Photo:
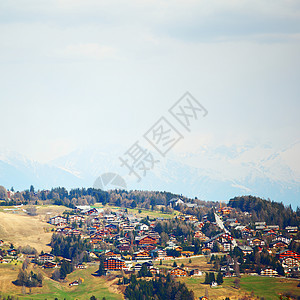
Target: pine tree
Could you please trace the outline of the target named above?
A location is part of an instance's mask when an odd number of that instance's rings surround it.
[[[205,274],[205,279],[204,284],[209,284],[210,283],[209,280],[209,276],[207,272]]]
[[[223,283],[223,276],[221,272],[218,272],[217,277],[217,284],[220,285]]]

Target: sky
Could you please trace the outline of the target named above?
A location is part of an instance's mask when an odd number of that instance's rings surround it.
[[[33,0],[24,1],[2,0],[0,4],[0,127],[1,148],[18,152],[40,162],[47,162],[68,153],[85,144],[101,144],[111,143],[130,146],[146,132],[187,90],[208,110],[208,115],[195,124],[191,132],[185,134],[184,140],[175,150],[179,152],[192,152],[199,148],[209,146],[261,144],[276,149],[281,149],[299,141],[300,112],[300,2],[296,0],[238,0],[158,1],[154,0],[136,1],[51,0],[47,1]],[[299,153],[293,151],[289,160],[299,162]]]

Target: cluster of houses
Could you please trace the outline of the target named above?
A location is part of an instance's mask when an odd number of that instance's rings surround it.
[[[9,243],[5,243],[4,240],[0,240],[0,263],[9,263],[13,260],[17,258],[18,251],[15,248],[11,247]]]
[[[50,219],[50,223],[56,225],[56,231],[66,235],[73,234],[79,234],[84,235],[80,228],[74,228],[71,224],[83,224],[89,219],[88,235],[93,251],[96,254],[95,259],[100,254],[105,257],[104,266],[107,271],[138,271],[143,263],[148,263],[147,268],[155,275],[160,271],[152,266],[149,262],[156,260],[163,260],[174,259],[167,255],[169,249],[179,252],[181,256],[189,257],[194,255],[194,251],[184,251],[174,236],[170,234],[166,247],[161,247],[160,241],[161,237],[155,230],[156,222],[160,220],[151,221],[146,224],[141,222],[141,218],[127,213],[122,209],[113,213],[106,213],[102,210],[89,207],[77,207],[78,215],[71,215],[67,218],[57,216]],[[271,255],[279,255],[279,259],[284,269],[286,274],[288,274],[293,271],[300,271],[300,260],[298,254],[288,249],[294,235],[298,231],[297,227],[288,226],[283,231],[276,225],[268,225],[264,222],[257,222],[250,227],[239,223],[237,219],[228,218],[233,209],[229,207],[223,207],[219,209],[218,214],[222,217],[226,230],[216,235],[209,238],[202,231],[203,226],[208,222],[206,215],[199,221],[195,216],[187,215],[176,216],[181,220],[187,222],[192,223],[195,229],[193,236],[201,241],[203,254],[209,254],[215,251],[215,248],[224,253],[228,253],[237,246],[246,255],[252,253],[257,246],[260,252],[266,249]],[[183,268],[177,267],[171,270],[171,274],[177,277],[186,276],[191,273]],[[262,271],[261,275],[270,276],[276,276],[276,271],[269,268]],[[238,244],[231,233],[233,229],[240,232],[242,239]],[[178,199],[174,199],[172,205],[176,205],[181,204]],[[103,242],[108,246],[109,250],[103,251]]]
[[[63,235],[79,235],[89,240],[91,246],[90,257],[97,260],[103,255],[104,261],[104,267],[107,272],[117,271],[132,272],[138,272],[145,263],[148,270],[154,275],[159,273],[159,268],[153,267],[153,262],[157,260],[169,260],[175,257],[167,255],[176,251],[181,257],[190,257],[195,256],[192,243],[186,250],[173,234],[169,234],[167,240],[162,246],[160,234],[154,228],[162,218],[147,221],[122,209],[110,212],[88,206],[77,207],[71,214],[49,218],[49,223],[55,226],[56,232]],[[298,227],[289,226],[283,229],[276,225],[268,225],[264,222],[257,222],[250,226],[239,223],[237,219],[229,218],[233,208],[223,207],[216,213],[222,218],[225,228],[221,233],[208,237],[203,231],[203,227],[209,222],[206,215],[200,221],[194,216],[182,214],[176,217],[182,221],[191,224],[194,229],[194,239],[201,240],[201,254],[210,254],[217,251],[227,254],[237,246],[244,255],[251,254],[256,246],[261,253],[265,248],[271,256],[276,254],[287,276],[293,271],[300,272],[300,255],[293,251],[289,250],[289,246],[298,231]],[[56,259],[51,253],[43,253],[38,256],[27,257],[39,262],[45,268],[56,268],[60,259]],[[198,270],[190,270],[180,267],[175,267],[169,271],[173,277],[178,277],[203,274]],[[262,270],[261,275],[268,276],[277,276],[277,271],[269,268]],[[240,233],[241,239],[237,242],[232,234],[233,230]],[[172,206],[181,204],[178,199],[174,199]],[[16,249],[9,249],[11,255],[17,255]],[[85,268],[84,264],[78,264],[76,268]],[[223,270],[225,276],[228,272],[228,268]],[[0,251],[0,262],[4,260]],[[212,224],[217,227],[217,223]]]

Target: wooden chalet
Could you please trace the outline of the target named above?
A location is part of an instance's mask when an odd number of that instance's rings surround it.
[[[279,252],[279,259],[282,260],[289,257],[296,259],[299,261],[300,259],[300,254],[296,252],[289,250],[283,250]]]
[[[50,224],[55,225],[56,225],[60,223],[67,223],[67,222],[66,218],[60,216],[57,216],[50,218]]]
[[[53,262],[49,261],[48,261],[44,263],[43,268],[49,269],[52,268],[56,268],[57,266],[57,264]]]
[[[70,283],[69,282],[69,287],[76,286],[80,285],[78,284],[80,283],[76,280],[74,281]]]
[[[150,254],[149,256],[149,252],[145,251],[137,251],[139,252],[135,252],[133,255],[134,259],[136,260],[151,259]]]
[[[72,223],[76,223],[78,224],[82,222],[83,223],[85,222],[85,218],[82,216],[77,215],[73,215],[69,217],[69,222]]]
[[[140,245],[148,245],[155,244],[157,243],[157,239],[148,235],[147,235],[145,236],[144,236],[140,238],[137,239],[137,244]]]
[[[106,257],[119,258],[121,258],[121,254],[117,253],[115,253],[111,250],[108,250],[105,254]]]
[[[104,266],[105,270],[123,270],[121,269],[125,268],[125,262],[122,260],[118,258],[107,258],[104,262]]]
[[[86,265],[85,265],[81,263],[78,264],[74,267],[77,269],[86,269]]]
[[[52,262],[54,259],[54,255],[48,253],[44,253],[44,254],[39,255],[38,259],[41,263],[45,264],[47,262]]]
[[[188,274],[186,270],[180,267],[176,267],[172,269],[170,273],[172,276],[177,277],[186,277]]]
[[[270,276],[268,277],[278,276],[278,272],[272,269],[266,269],[260,272],[262,273],[259,275],[264,276]]]
[[[150,265],[149,270],[153,276],[158,275],[160,273],[159,268],[158,268],[151,266]]]
[[[145,245],[141,245],[138,247],[142,250],[148,251],[149,252],[156,249],[156,247],[153,243],[153,245],[149,245],[147,244]]]
[[[194,255],[194,252],[190,251],[182,251],[181,254],[183,256],[189,257]]]
[[[285,230],[289,233],[297,233],[298,231],[298,227],[296,226],[289,226],[285,227]]]
[[[270,246],[270,248],[276,249],[280,249],[287,248],[288,246],[288,244],[282,241],[277,241],[273,242]]]
[[[249,246],[265,246],[265,241],[259,238],[252,238],[254,239],[249,239],[248,244],[249,242]]]

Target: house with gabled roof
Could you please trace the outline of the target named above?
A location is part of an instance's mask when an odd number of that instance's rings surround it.
[[[157,239],[148,235],[147,235],[140,237],[136,237],[136,241],[138,245],[142,245],[155,244],[157,243]]]
[[[250,239],[248,240],[249,246],[265,246],[265,241],[260,238],[255,237],[255,238]]]
[[[283,250],[278,253],[279,255],[279,259],[282,260],[289,257],[294,258],[298,260],[300,260],[300,254],[294,251],[289,250],[287,249],[288,250]]]
[[[173,268],[170,272],[171,275],[175,277],[184,277],[188,276],[188,272],[184,269],[180,267],[177,267]]]
[[[55,216],[55,217],[50,218],[50,224],[55,225],[59,224],[60,223],[67,223],[67,219],[63,217],[59,216]]]
[[[135,252],[133,255],[134,259],[136,260],[151,259],[151,255],[150,257],[149,252],[145,251],[137,251],[139,252]]]
[[[54,255],[53,255],[49,253],[45,253],[40,255],[39,255],[38,259],[41,263],[52,262],[54,259]]]

